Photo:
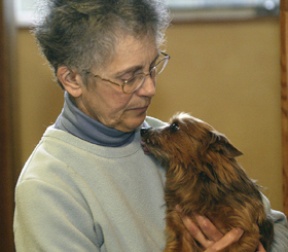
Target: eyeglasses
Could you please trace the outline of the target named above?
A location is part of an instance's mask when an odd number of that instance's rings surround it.
[[[126,94],[130,94],[134,92],[140,88],[144,83],[148,75],[153,79],[151,80],[155,80],[155,77],[161,73],[165,68],[170,58],[170,56],[164,52],[160,52],[160,56],[153,67],[150,69],[148,73],[139,73],[128,79],[123,81],[122,83],[119,83],[103,78],[100,76],[88,71],[86,71],[86,74],[93,74],[93,77],[98,78],[102,80],[121,87],[122,91]]]

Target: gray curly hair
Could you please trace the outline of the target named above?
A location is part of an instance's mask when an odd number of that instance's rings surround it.
[[[112,56],[118,35],[125,33],[130,34],[138,38],[145,36],[154,36],[157,46],[161,46],[165,40],[164,33],[170,22],[169,14],[163,0],[78,0],[48,0],[48,5],[44,8],[48,11],[45,16],[36,26],[34,30],[34,34],[43,53],[49,62],[55,73],[60,65],[64,65],[70,68],[82,69],[89,69],[93,66],[99,66],[105,64]]]

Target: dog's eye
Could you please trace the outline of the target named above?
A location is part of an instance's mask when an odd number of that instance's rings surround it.
[[[178,124],[174,122],[174,123],[171,124],[170,127],[171,132],[175,132],[179,130],[179,128],[180,128]]]

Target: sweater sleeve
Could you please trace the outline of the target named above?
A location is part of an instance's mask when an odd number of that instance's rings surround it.
[[[263,200],[267,214],[271,216],[274,222],[274,240],[272,244],[271,252],[288,252],[288,226],[286,216],[281,212],[273,210],[271,208],[269,200],[263,195]]]
[[[23,181],[17,185],[16,192],[16,204],[14,222],[15,243],[17,252],[49,251],[58,252],[68,251],[73,252],[79,251],[86,252],[91,251],[100,252],[103,244],[103,235],[100,226],[94,223],[89,210],[80,200],[65,191],[45,182],[33,179]]]

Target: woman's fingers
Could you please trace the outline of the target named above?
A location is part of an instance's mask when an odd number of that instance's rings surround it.
[[[216,241],[220,240],[223,236],[223,235],[215,226],[209,219],[204,217],[205,216],[199,216],[199,215],[195,217],[200,228],[207,238],[208,240],[216,242]]]
[[[266,251],[262,244],[260,242],[258,248],[257,252],[266,252]]]
[[[183,217],[182,220],[185,226],[189,232],[191,236],[205,248],[207,248],[213,244],[213,241],[210,240],[206,238],[204,234],[201,230],[191,219],[187,217]]]
[[[232,244],[236,242],[240,239],[244,232],[241,228],[234,228],[225,234],[222,234],[218,228],[207,218],[203,216],[197,215],[195,216],[195,220],[197,224],[191,220],[193,219],[183,216],[182,210],[177,204],[176,210],[180,215],[182,219],[183,223],[191,236],[205,249],[205,252],[213,252],[220,251],[228,247]],[[258,248],[258,252],[266,252],[261,243]]]
[[[220,232],[210,220],[202,216],[195,216],[197,223],[193,222],[190,218],[184,216],[182,219],[183,222],[190,234],[198,243],[202,245],[206,252],[220,251],[229,246],[240,239],[244,232],[242,229],[236,228],[232,229],[224,235]],[[258,247],[259,252],[266,252],[261,250],[260,246]]]
[[[205,250],[205,252],[213,252],[220,251],[225,248],[236,242],[240,239],[244,232],[243,230],[238,228],[234,228],[227,233],[219,240],[212,245],[212,246]]]

